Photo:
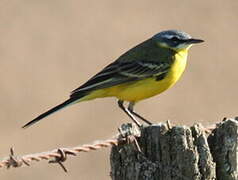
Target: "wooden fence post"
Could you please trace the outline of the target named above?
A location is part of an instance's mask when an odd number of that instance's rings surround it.
[[[195,125],[191,127],[181,126],[170,127],[169,123],[162,123],[141,128],[140,132],[140,136],[136,138],[140,148],[137,147],[135,143],[122,144],[117,146],[113,146],[111,152],[111,176],[112,180],[216,180],[238,180],[238,121],[235,119],[228,119],[216,125],[215,129],[209,132],[205,132],[205,128],[200,125]]]

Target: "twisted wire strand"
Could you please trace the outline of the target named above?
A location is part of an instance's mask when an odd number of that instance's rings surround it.
[[[97,150],[103,148],[112,147],[110,146],[118,145],[119,141],[123,141],[123,139],[109,139],[97,143],[91,144],[87,144],[80,146],[73,147],[67,148],[60,148],[45,152],[24,155],[20,157],[14,155],[14,153],[13,148],[10,149],[10,153],[9,157],[7,157],[0,161],[0,168],[6,167],[8,168],[13,167],[17,168],[15,167],[30,166],[31,161],[35,161],[38,162],[42,160],[48,160],[50,164],[51,163],[59,163],[63,169],[67,172],[66,168],[63,166],[62,162],[63,162],[67,159],[67,155],[75,156],[79,154],[77,153],[84,152],[88,152],[93,150]]]

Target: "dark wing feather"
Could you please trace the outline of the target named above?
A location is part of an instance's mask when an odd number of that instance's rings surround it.
[[[78,88],[73,91],[72,90],[71,97],[74,97],[83,92],[86,91],[86,92],[98,89],[106,88],[110,87],[124,83],[143,79],[150,77],[155,77],[167,73],[170,66],[170,64],[165,62],[161,62],[157,63],[154,61],[143,61],[123,62],[115,61],[115,62],[111,64],[106,67],[100,72],[94,76],[84,84]]]

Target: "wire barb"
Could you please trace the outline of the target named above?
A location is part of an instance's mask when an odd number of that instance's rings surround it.
[[[50,160],[49,163],[57,163],[61,166],[65,173],[66,172],[67,173],[68,172],[66,168],[63,163],[63,162],[67,160],[67,154],[63,149],[59,148],[57,151],[60,155],[60,157],[55,157],[55,159],[54,160]],[[69,154],[73,155],[77,155],[74,153],[69,152]]]
[[[12,147],[11,146],[10,151],[9,159],[8,163],[6,163],[7,168],[8,170],[11,166],[14,167],[20,167],[22,164],[22,162],[17,160],[19,159],[14,155],[14,151]]]

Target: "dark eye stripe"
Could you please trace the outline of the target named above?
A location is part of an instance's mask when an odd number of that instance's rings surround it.
[[[186,42],[188,40],[177,38],[179,37],[175,36],[170,39],[170,40],[174,41],[172,42],[181,43]]]

